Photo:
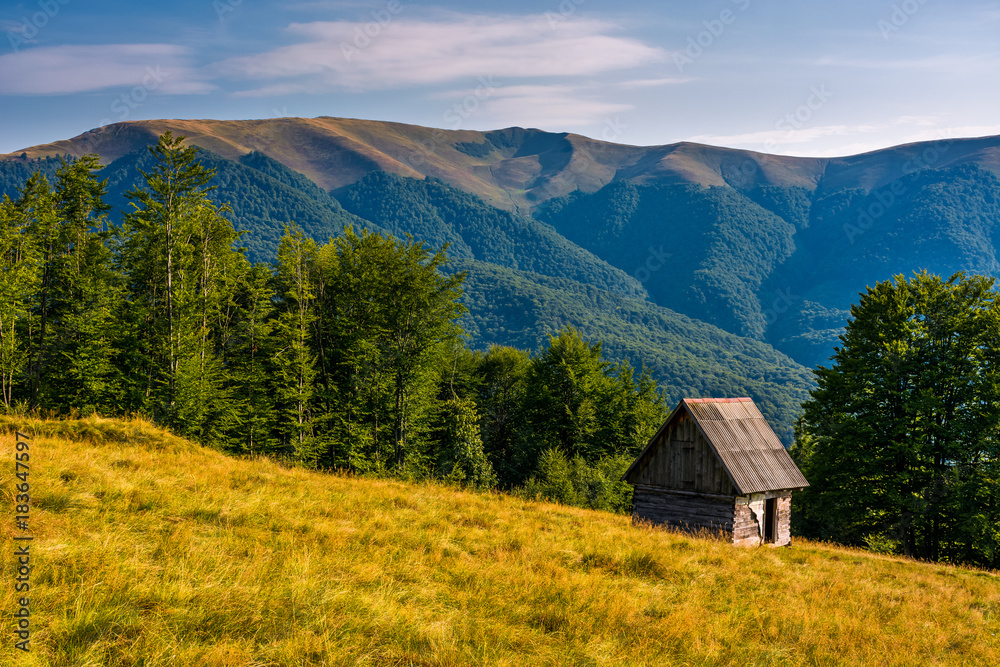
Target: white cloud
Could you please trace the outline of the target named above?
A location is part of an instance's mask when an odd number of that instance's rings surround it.
[[[632,39],[612,35],[618,28],[612,23],[594,20],[575,20],[562,23],[556,31],[544,16],[475,16],[450,14],[444,19],[433,21],[394,17],[383,24],[338,21],[291,24],[288,31],[303,42],[251,56],[228,59],[215,67],[223,76],[270,82],[252,92],[272,95],[276,89],[285,92],[328,92],[334,90],[371,90],[413,87],[488,76],[504,79],[547,77],[588,77],[611,71],[621,70],[663,60],[665,52]]]
[[[694,77],[667,77],[669,78],[645,79],[641,79],[625,81],[618,84],[621,88],[629,89],[657,87],[669,85],[674,85],[686,83],[696,80]]]
[[[498,88],[482,101],[481,110],[475,117],[476,124],[483,127],[502,127],[517,125],[557,131],[594,125],[612,119],[617,115],[632,109],[631,105],[592,99],[585,90],[575,86],[565,85],[550,86],[518,85]],[[453,118],[456,110],[452,106]]]
[[[839,157],[859,154],[898,145],[949,138],[959,138],[1000,135],[1000,125],[970,125],[951,127],[935,116],[902,116],[879,123],[846,125],[831,125],[789,130],[768,130],[732,135],[699,135],[691,137],[687,141],[772,153],[815,157]]]
[[[202,80],[187,63],[189,53],[185,47],[166,44],[110,44],[106,45],[74,45],[32,48],[0,56],[0,94],[15,95],[47,95],[81,93],[117,87],[142,85],[151,90],[156,89],[161,92],[181,94],[205,93],[215,88]]]
[[[825,67],[899,71],[908,71],[916,75],[927,72],[953,76],[957,73],[967,74],[977,71],[994,71],[998,63],[997,52],[976,54],[948,53],[932,56],[896,59],[875,57],[869,58],[859,58],[823,57],[813,62],[816,65]]]

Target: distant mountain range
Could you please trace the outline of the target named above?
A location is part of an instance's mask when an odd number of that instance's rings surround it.
[[[293,221],[321,241],[350,224],[448,247],[454,268],[468,271],[466,329],[476,345],[511,344],[534,349],[566,323],[604,341],[609,353],[649,367],[675,400],[682,395],[753,395],[787,440],[792,420],[812,381],[806,369],[826,362],[860,292],[877,281],[923,269],[946,275],[959,271],[1000,275],[1000,137],[917,143],[844,158],[795,158],[685,143],[653,147],[617,145],[571,134],[511,128],[489,132],[441,130],[394,123],[331,118],[247,121],[156,120],[113,124],[72,138],[0,156],[0,191],[12,196],[33,170],[55,171],[54,156],[98,154],[106,166],[110,203],[121,211],[157,136],[168,129],[204,149],[204,161],[218,170],[216,199],[231,204],[235,226],[251,232],[243,239],[253,260],[270,260],[286,223]]]

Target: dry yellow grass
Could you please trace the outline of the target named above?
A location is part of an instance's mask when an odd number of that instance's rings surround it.
[[[912,562],[800,541],[788,549],[737,549],[724,543],[631,526],[629,518],[497,495],[477,495],[445,487],[317,474],[264,460],[238,460],[198,447],[141,422],[105,420],[29,421],[0,417],[0,479],[5,519],[0,614],[13,612],[13,425],[35,432],[31,452],[33,508],[32,653],[14,652],[10,633],[4,630],[0,664],[73,666],[194,665],[1000,665],[1000,583],[993,573]]]

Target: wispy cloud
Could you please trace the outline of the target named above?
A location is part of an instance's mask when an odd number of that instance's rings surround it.
[[[507,80],[543,77],[590,77],[606,72],[627,69],[662,60],[666,52],[633,39],[614,35],[618,28],[610,22],[594,20],[571,20],[553,29],[545,16],[478,16],[450,14],[440,20],[393,19],[370,36],[363,32],[366,24],[340,21],[291,24],[287,31],[303,42],[255,55],[229,59],[215,66],[222,76],[266,82],[252,92],[265,95],[280,92],[328,92],[338,90],[370,90],[416,87],[490,75]]]
[[[666,77],[668,78],[646,79],[641,79],[625,81],[618,83],[619,87],[626,89],[647,88],[674,85],[686,83],[697,80],[693,77]]]
[[[188,64],[189,51],[185,47],[167,44],[107,44],[103,45],[73,45],[33,48],[0,56],[0,94],[13,95],[51,95],[90,92],[116,87],[139,85],[153,72],[160,80],[158,90],[164,93],[187,94],[209,92],[215,88],[203,80]]]
[[[948,53],[934,56],[889,59],[881,57],[859,58],[850,58],[827,56],[817,59],[812,63],[817,66],[855,69],[925,72],[943,74],[968,73],[974,70],[994,70],[1000,60],[1000,52],[995,51],[972,54]]]
[[[486,127],[520,125],[553,130],[590,126],[632,109],[632,105],[602,101],[592,97],[587,89],[569,85],[517,85],[497,88],[489,98],[484,101],[481,112],[476,117],[477,124]]]
[[[814,157],[836,157],[859,154],[901,144],[942,139],[1000,135],[1000,125],[979,125],[949,126],[941,118],[933,116],[902,116],[885,122],[866,124],[843,124],[819,126],[794,130],[769,130],[729,135],[697,135],[687,139],[694,142],[781,154],[807,155]]]

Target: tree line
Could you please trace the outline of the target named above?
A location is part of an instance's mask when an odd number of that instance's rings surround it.
[[[60,414],[144,415],[184,436],[234,452],[288,458],[312,467],[417,478],[439,478],[482,488],[528,489],[534,494],[592,507],[627,510],[626,488],[616,478],[666,416],[662,396],[648,373],[605,360],[600,347],[566,328],[535,354],[513,348],[469,349],[457,322],[465,310],[461,299],[464,274],[446,272],[446,246],[434,252],[420,243],[349,228],[322,245],[288,225],[273,263],[250,263],[224,206],[211,200],[213,171],[200,164],[197,150],[167,132],[150,149],[154,167],[142,173],[142,185],[127,193],[131,205],[119,224],[109,223],[105,182],[96,181],[97,155],[61,164],[52,183],[41,173],[31,176],[16,198],[0,201],[0,388],[5,411],[30,410]]]

